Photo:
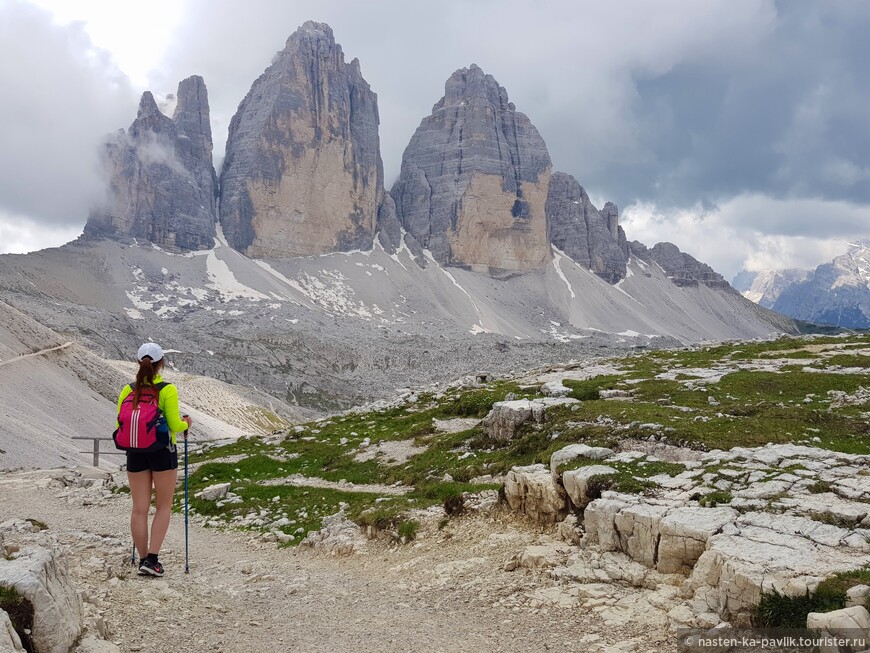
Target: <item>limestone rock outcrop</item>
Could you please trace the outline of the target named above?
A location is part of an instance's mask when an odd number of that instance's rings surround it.
[[[609,202],[599,211],[592,203],[585,190],[574,177],[560,172],[554,172],[550,179],[546,205],[549,238],[551,243],[579,264],[589,269],[609,283],[616,283],[626,276],[626,266],[629,256],[629,248],[624,231],[618,224],[618,210],[615,204]]]
[[[174,115],[170,118],[162,113],[150,91],[142,95],[137,116],[127,132],[119,131],[104,145],[103,160],[108,180],[108,193],[101,205],[92,209],[84,230],[84,239],[133,238],[146,240],[173,252],[211,248],[214,243],[215,230],[217,183],[212,161],[212,140],[207,92],[203,79],[193,75],[179,84]]]
[[[0,653],[17,653],[25,651],[20,638],[18,634],[15,630],[8,615],[4,610],[0,609]]]
[[[69,580],[65,562],[56,548],[32,547],[23,548],[13,560],[0,559],[0,585],[12,588],[32,605],[34,625],[31,637],[35,650],[47,653],[66,653],[82,633],[82,601]]]
[[[225,160],[221,174],[220,222],[227,240],[236,249],[252,257],[285,258],[370,248],[379,216],[388,225],[384,238],[395,247],[400,232],[383,188],[383,168],[379,150],[377,97],[361,74],[359,60],[346,61],[329,25],[308,21],[291,35],[272,63],[254,83],[231,122]]]
[[[682,287],[696,287],[700,284],[713,288],[730,290],[736,293],[722,276],[707,265],[687,254],[671,243],[666,242],[657,244],[650,249],[638,241],[634,241],[629,244],[631,254],[644,261],[658,264],[665,272],[675,285]]]
[[[521,467],[515,467],[508,472],[505,478],[504,492],[506,501],[512,510],[525,514],[534,521],[553,524],[561,521],[567,515],[567,504],[558,487],[553,483],[549,469],[543,463]]]
[[[547,398],[525,399],[496,402],[482,422],[483,428],[490,437],[495,440],[509,440],[513,438],[517,427],[530,420],[540,424],[545,420],[546,410],[552,407],[580,403],[577,399],[565,397],[545,397]]]
[[[837,646],[835,650],[865,650],[866,641],[870,636],[870,614],[864,606],[855,606],[824,613],[811,612],[807,616],[807,629],[821,632],[828,636],[833,636],[843,640],[843,646]]]
[[[445,94],[419,126],[404,153],[400,177],[391,190],[401,224],[419,245],[429,249],[438,263],[463,266],[482,271],[493,270],[524,271],[542,268],[552,259],[547,234],[545,207],[552,163],[544,141],[526,116],[516,110],[505,89],[475,64],[455,72],[446,82]]]

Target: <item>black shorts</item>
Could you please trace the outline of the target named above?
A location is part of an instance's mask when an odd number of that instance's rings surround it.
[[[167,447],[153,452],[126,451],[127,464],[127,472],[136,473],[146,471],[158,472],[174,470],[178,468],[178,458],[177,447],[171,444]]]

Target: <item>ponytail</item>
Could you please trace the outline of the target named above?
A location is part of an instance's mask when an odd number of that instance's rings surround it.
[[[138,369],[134,390],[133,406],[134,410],[138,405],[142,388],[145,386],[154,386],[154,378],[160,365],[153,365],[152,360],[150,356],[145,356],[140,361],[139,371]]]

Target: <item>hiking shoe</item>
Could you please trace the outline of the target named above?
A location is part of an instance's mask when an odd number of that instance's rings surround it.
[[[152,561],[146,558],[141,561],[139,567],[138,575],[148,575],[158,577],[162,577],[164,574],[164,569],[159,561]]]

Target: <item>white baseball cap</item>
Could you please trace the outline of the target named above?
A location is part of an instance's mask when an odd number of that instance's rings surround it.
[[[152,362],[157,362],[163,359],[164,353],[161,347],[155,343],[150,342],[142,345],[139,349],[137,355],[138,360],[140,361],[147,356],[151,358]]]

